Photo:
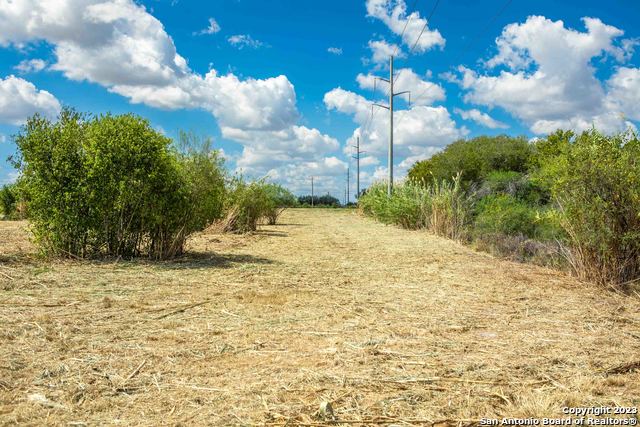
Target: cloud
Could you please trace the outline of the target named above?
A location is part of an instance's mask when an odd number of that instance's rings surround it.
[[[423,79],[411,69],[405,68],[403,69],[398,69],[396,79],[394,83],[394,92],[410,91],[412,95],[401,95],[407,100],[411,99],[415,105],[430,105],[437,101],[441,101],[445,99],[445,90],[439,85]],[[358,74],[356,79],[361,89],[368,89],[370,90],[375,88],[382,93],[388,94],[388,86],[386,82],[378,80],[374,85],[375,76],[371,74]]]
[[[0,45],[20,47],[43,42],[52,48],[55,60],[50,68],[64,74],[68,79],[99,84],[111,92],[124,96],[131,102],[169,110],[184,109],[200,109],[209,112],[216,119],[224,137],[237,141],[243,146],[242,154],[233,158],[244,171],[259,174],[281,170],[290,170],[296,162],[316,164],[318,174],[336,169],[331,162],[325,162],[339,146],[336,140],[318,130],[300,126],[294,86],[284,75],[261,79],[241,78],[231,73],[221,74],[213,68],[203,76],[190,69],[186,60],[180,55],[161,22],[132,0],[60,0],[45,2],[38,0],[22,0],[11,3],[0,1]],[[2,119],[17,123],[37,109],[52,113],[59,110],[59,103],[47,92],[37,90],[31,85],[28,89],[29,108],[15,108],[14,99],[19,91],[13,89],[11,109],[2,106]],[[229,37],[229,42],[240,48],[258,47],[264,45],[246,34]]]
[[[477,109],[466,110],[466,111],[455,107],[454,112],[459,115],[465,120],[471,120],[481,125],[491,129],[495,129],[499,128],[504,129],[508,128],[509,126],[501,122],[494,119],[486,113],[482,112]]]
[[[247,48],[256,49],[266,45],[264,43],[258,40],[253,39],[250,35],[246,34],[241,34],[239,35],[232,35],[227,39],[230,44],[235,47],[241,50],[246,47]]]
[[[372,62],[376,64],[385,64],[389,62],[390,56],[395,54],[395,58],[402,58],[406,57],[406,56],[399,47],[399,46],[395,44],[391,44],[383,40],[375,41],[371,40],[368,44],[369,49],[372,51]]]
[[[292,126],[298,118],[294,87],[284,75],[265,79],[240,79],[232,73],[221,75],[213,69],[203,76],[193,72],[183,57],[178,54],[172,39],[165,31],[161,22],[147,12],[144,7],[129,0],[60,0],[55,3],[32,0],[24,0],[16,3],[0,3],[0,44],[20,46],[45,41],[52,45],[56,61],[50,68],[60,71],[71,80],[93,82],[105,87],[112,92],[129,98],[131,102],[166,109],[201,109],[211,112],[219,121],[221,126],[251,129],[270,130]]]
[[[549,133],[560,127],[582,130],[594,125],[605,132],[621,130],[627,126],[624,116],[636,117],[635,103],[629,101],[627,94],[637,93],[639,81],[631,68],[620,68],[605,87],[597,78],[592,59],[608,56],[617,60],[626,58],[629,45],[620,46],[614,41],[624,34],[622,30],[605,24],[595,18],[582,18],[587,31],[583,32],[565,27],[563,21],[553,21],[541,16],[531,16],[523,24],[516,23],[506,26],[496,41],[498,52],[485,63],[489,68],[504,67],[497,75],[481,74],[464,67],[457,68],[460,75],[456,80],[467,92],[463,99],[467,102],[492,107],[500,107],[522,121],[536,134]]]
[[[208,27],[205,28],[197,32],[192,33],[195,35],[210,35],[218,33],[221,29],[220,25],[218,23],[215,19],[210,17],[208,20]]]
[[[14,125],[20,125],[24,123],[28,117],[36,113],[50,118],[54,117],[60,112],[61,108],[60,102],[50,93],[44,90],[38,90],[32,83],[21,78],[11,75],[0,81],[0,123],[4,123]]]
[[[281,182],[288,188],[295,193],[300,194],[311,194],[311,177],[314,177],[314,185],[315,195],[321,195],[329,193],[342,200],[346,181],[346,174],[348,163],[334,156],[329,156],[319,159],[310,161],[294,163],[281,168],[269,170],[266,175],[269,179]],[[354,175],[351,173],[353,188],[355,187]]]
[[[628,118],[636,121],[640,121],[640,68],[619,67],[607,82],[607,86],[608,92],[606,101],[614,111],[618,111]]]
[[[13,68],[22,73],[38,72],[43,70],[47,67],[47,62],[41,59],[32,59],[28,60],[23,60],[17,65]]]
[[[414,12],[408,15],[406,3],[404,0],[366,0],[367,16],[381,20],[393,33],[398,35],[403,34],[402,41],[408,47],[412,49],[415,43],[415,51],[422,53],[436,47],[444,48],[445,40],[438,30],[433,30],[429,29],[427,20],[421,17],[419,12]]]
[[[294,126],[286,131],[274,132],[262,132],[238,133],[234,134],[237,130],[224,130],[227,136],[243,142],[244,148],[236,163],[238,172],[245,173],[278,181],[296,193],[309,193],[309,176],[315,176],[317,194],[329,192],[335,195],[341,194],[341,177],[346,171],[347,163],[330,154],[339,148],[339,142],[315,129],[310,129],[303,126]]]
[[[339,56],[343,54],[343,52],[342,48],[334,47],[330,47],[326,50],[330,53]]]

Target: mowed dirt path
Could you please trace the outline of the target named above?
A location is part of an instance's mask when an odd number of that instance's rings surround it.
[[[322,425],[332,417],[318,412],[321,402],[330,402],[335,419],[365,425],[428,425],[427,420],[467,423],[485,417],[560,417],[564,406],[640,406],[640,299],[586,286],[556,271],[503,261],[431,235],[378,224],[349,210],[287,210],[280,225],[264,227],[252,237],[202,234],[192,239],[188,256],[170,262],[120,261],[42,261],[31,255],[23,223],[0,223],[0,425],[298,425]]]

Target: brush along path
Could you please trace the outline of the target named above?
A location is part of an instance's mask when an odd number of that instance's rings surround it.
[[[28,255],[24,223],[0,223],[0,305],[0,424],[62,425],[133,424],[285,425],[319,425],[333,417],[346,423],[424,425],[430,420],[476,420],[482,417],[562,416],[562,406],[640,406],[640,300],[581,285],[555,271],[498,260],[444,239],[379,224],[344,210],[287,210],[280,225],[262,227],[258,233],[244,237],[203,233],[191,240],[189,255],[171,262],[128,262],[40,261]]]

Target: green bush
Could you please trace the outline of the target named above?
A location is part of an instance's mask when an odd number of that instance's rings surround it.
[[[474,225],[474,230],[476,235],[499,233],[512,236],[517,235],[523,235],[532,239],[536,234],[536,223],[537,211],[525,203],[508,194],[497,194],[488,196],[481,199],[477,204],[476,208],[477,214]]]
[[[436,154],[429,159],[418,162],[409,170],[409,179],[416,183],[429,184],[446,180],[450,180],[459,173],[461,173],[461,183],[466,187],[473,183],[480,183],[491,171],[503,171],[526,172],[530,167],[533,148],[524,137],[511,137],[503,135],[494,137],[482,136],[468,140],[459,140],[449,145],[441,152]]]
[[[276,223],[279,216],[288,208],[296,206],[298,202],[296,197],[290,191],[278,184],[265,184],[265,190],[267,195],[268,201],[266,216],[268,224],[272,225]]]
[[[0,207],[2,211],[3,217],[6,219],[16,219],[18,215],[17,208],[18,201],[16,185],[14,184],[8,184],[3,186],[0,190]]]
[[[444,180],[440,182],[435,182],[429,189],[430,202],[429,223],[428,227],[434,234],[446,237],[455,240],[462,240],[466,238],[467,226],[471,218],[472,198],[462,187],[460,173],[451,181]]]
[[[148,256],[156,258],[165,258],[181,253],[187,236],[199,226],[198,221],[193,219],[192,210],[199,202],[189,184],[189,177],[179,156],[170,148],[172,141],[153,130],[147,121],[133,115],[90,117],[65,108],[55,123],[37,115],[29,119],[16,138],[18,152],[14,160],[21,173],[21,190],[26,201],[36,240],[45,253],[80,257],[103,256]]]
[[[222,217],[224,212],[224,201],[227,196],[225,183],[227,176],[224,166],[224,162],[217,151],[211,149],[211,139],[202,139],[190,133],[180,132],[179,137],[179,152],[178,156],[181,172],[185,179],[189,196],[190,206],[184,219],[190,230],[203,230]]]
[[[640,279],[640,139],[631,131],[607,137],[592,129],[574,138],[572,134],[554,134],[542,145],[549,150],[540,154],[542,167],[538,175],[539,179],[550,187],[554,200],[558,207],[557,216],[568,237],[569,246],[567,254],[574,271],[580,278],[605,285],[624,286]]]

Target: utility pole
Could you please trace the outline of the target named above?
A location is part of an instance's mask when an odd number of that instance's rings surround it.
[[[356,148],[356,156],[352,156],[356,161],[357,185],[357,189],[356,198],[359,198],[360,194],[360,154],[365,153],[365,151],[360,151],[360,138],[358,135],[357,139],[357,143],[354,147]]]
[[[346,198],[347,204],[349,203],[350,199],[350,169],[348,166],[347,171],[347,181],[346,194]]]
[[[311,176],[311,206],[313,209],[314,205],[314,178],[315,177]]]
[[[393,54],[390,57],[390,72],[389,83],[390,87],[389,94],[390,127],[389,141],[388,152],[388,185],[387,189],[388,197],[391,197],[393,188],[393,121],[393,117],[394,105],[393,103],[395,94],[394,93],[394,69]]]
[[[411,92],[406,91],[395,93],[394,90],[394,59],[392,54],[390,57],[390,76],[388,80],[383,78],[376,78],[385,81],[390,85],[389,94],[389,105],[387,106],[375,103],[371,106],[377,106],[389,110],[390,114],[390,127],[388,153],[388,181],[387,192],[389,197],[391,197],[393,188],[393,123],[394,101],[394,97]]]

